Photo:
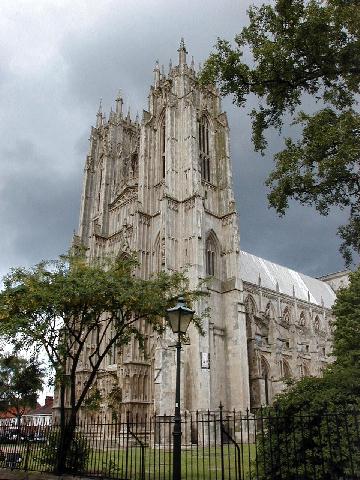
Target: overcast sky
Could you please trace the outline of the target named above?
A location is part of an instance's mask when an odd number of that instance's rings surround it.
[[[167,67],[170,57],[176,61],[179,39],[184,36],[190,58],[194,56],[196,65],[207,57],[218,36],[232,39],[246,22],[249,1],[211,0],[0,0],[0,125],[1,131],[0,154],[0,275],[5,274],[11,266],[31,265],[43,259],[53,258],[67,250],[73,231],[77,228],[83,165],[87,149],[90,126],[94,124],[99,101],[102,96],[105,110],[109,110],[120,87],[123,93],[126,110],[130,104],[133,116],[147,106],[147,93],[153,78],[153,69],[156,58]],[[231,99],[225,99],[223,105],[229,116],[231,131],[231,146],[234,174],[234,184],[240,221],[241,249],[314,276],[343,269],[343,262],[338,252],[339,241],[336,235],[337,226],[346,220],[343,212],[335,211],[327,217],[320,217],[314,210],[294,205],[282,220],[267,208],[265,178],[272,166],[272,154],[281,148],[283,138],[276,134],[270,135],[270,147],[265,157],[255,154],[250,143],[250,122],[245,111],[232,106]]]

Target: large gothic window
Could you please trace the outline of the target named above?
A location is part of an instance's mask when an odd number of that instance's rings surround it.
[[[215,236],[213,233],[210,233],[208,237],[207,236],[205,252],[206,256],[206,274],[210,276],[214,276],[218,273],[217,270],[217,244]]]
[[[161,168],[161,172],[162,178],[165,178],[166,163],[165,160],[166,140],[166,124],[165,113],[162,117],[160,131],[160,140]]]
[[[210,182],[210,160],[209,137],[209,123],[205,115],[203,115],[200,120],[198,125],[199,129],[199,159],[202,179]]]
[[[280,378],[291,378],[291,371],[289,365],[286,360],[282,359],[281,358],[279,365],[280,374]]]

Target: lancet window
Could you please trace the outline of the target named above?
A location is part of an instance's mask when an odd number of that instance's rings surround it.
[[[265,395],[265,404],[268,405],[269,403],[269,366],[264,357],[261,357],[260,367],[261,369],[261,377],[264,381]]]
[[[217,272],[216,273],[217,267],[216,269],[217,257],[217,247],[215,239],[214,240],[213,235],[209,235],[206,242],[206,274],[210,276],[215,276]]]
[[[165,156],[166,146],[166,124],[165,113],[162,117],[161,121],[160,134],[160,142],[161,168],[161,172],[162,178],[165,178],[166,164]]]
[[[202,116],[200,120],[198,125],[199,131],[199,159],[202,179],[210,182],[211,175],[210,174],[210,160],[209,137],[209,123],[206,116]]]
[[[290,313],[288,307],[285,307],[284,311],[283,312],[283,322],[285,325],[289,325],[290,323]]]
[[[315,331],[319,331],[320,329],[320,320],[318,315],[316,315],[314,322],[314,329]]]
[[[98,192],[97,205],[98,209],[100,208],[101,192],[102,182],[103,174],[102,167],[100,170],[99,177]]]

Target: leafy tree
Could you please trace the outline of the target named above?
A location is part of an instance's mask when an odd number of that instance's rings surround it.
[[[120,347],[126,345],[134,335],[142,346],[143,336],[140,322],[149,323],[155,331],[162,332],[164,328],[163,316],[166,309],[173,305],[180,292],[185,293],[189,304],[200,295],[200,291],[189,292],[185,275],[179,272],[171,273],[162,272],[147,281],[136,276],[137,261],[132,257],[124,258],[95,260],[89,263],[79,249],[73,253],[51,262],[43,262],[28,270],[23,268],[14,269],[4,280],[4,288],[0,295],[0,333],[25,348],[44,348],[55,371],[55,381],[60,399],[60,425],[59,454],[56,470],[60,473],[66,471],[66,457],[74,437],[77,415],[81,407],[93,403],[92,389],[99,367],[114,346]],[[89,374],[81,386],[77,385],[76,378],[81,361],[85,362]],[[65,402],[65,391],[69,391],[69,406]],[[85,346],[90,342],[93,346],[90,352]],[[200,327],[200,318],[195,318],[195,323]]]
[[[350,283],[348,288],[341,289],[338,293],[336,302],[333,308],[335,319],[333,341],[333,350],[336,357],[336,365],[340,365],[344,368],[359,369],[358,378],[360,378],[360,268],[358,270],[350,274]]]
[[[39,363],[33,359],[30,360],[11,354],[0,356],[0,411],[5,412],[9,412],[17,418],[19,427],[21,418],[28,408],[34,408],[37,403],[38,393],[42,390],[44,372]]]
[[[360,10],[358,0],[276,0],[272,5],[253,6],[248,10],[249,24],[235,37],[235,46],[228,41],[219,39],[214,51],[205,64],[201,78],[204,83],[217,82],[223,95],[233,94],[236,105],[244,106],[250,93],[260,99],[260,106],[251,112],[254,149],[263,153],[267,145],[264,133],[270,126],[280,130],[284,122],[289,123],[289,116],[293,116],[293,123],[303,130],[298,140],[286,138],[285,149],[275,155],[275,168],[266,181],[270,188],[269,203],[282,216],[288,206],[289,199],[293,198],[303,204],[313,205],[321,214],[326,215],[332,205],[350,209],[349,222],[338,230],[343,240],[341,251],[347,263],[351,263],[352,251],[360,253],[360,206],[359,202],[360,182],[358,165],[360,157],[360,118],[356,99],[360,86]],[[314,113],[298,111],[307,95],[319,103],[319,110]],[[248,50],[251,55],[246,61]]]
[[[359,426],[360,398],[360,269],[350,275],[350,284],[348,288],[340,290],[333,311],[336,317],[334,328],[334,353],[337,359],[325,372],[322,378],[308,377],[290,385],[286,391],[276,397],[273,408],[264,410],[264,429],[257,441],[258,457],[265,460],[258,468],[260,479],[294,478],[328,480],[342,478],[354,478],[353,474],[360,471],[360,449]]]

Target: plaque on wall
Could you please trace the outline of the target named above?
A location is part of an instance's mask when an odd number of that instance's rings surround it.
[[[210,353],[205,352],[201,352],[201,368],[204,369],[209,369],[210,367]]]

